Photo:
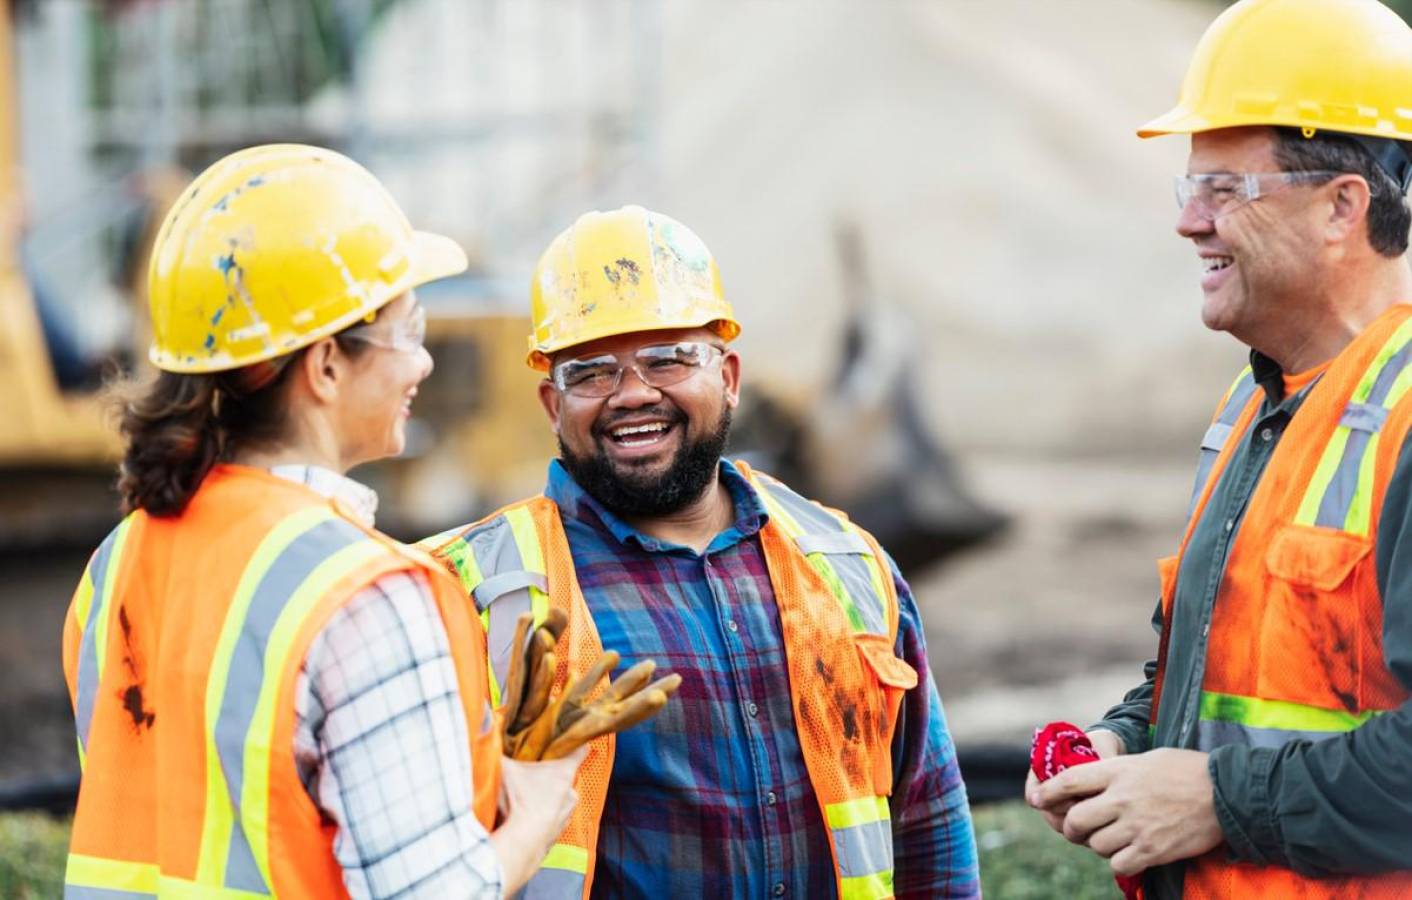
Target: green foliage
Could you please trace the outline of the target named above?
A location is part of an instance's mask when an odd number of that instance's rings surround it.
[[[69,833],[69,820],[60,820],[38,813],[0,813],[0,897],[26,900],[61,896]]]
[[[1050,900],[1061,897],[1067,900],[1112,900],[1121,896],[1114,882],[1106,861],[1084,849],[1073,845],[1051,830],[1040,816],[1020,800],[977,808],[974,812],[974,821],[980,853],[980,867],[983,892],[988,900]]]

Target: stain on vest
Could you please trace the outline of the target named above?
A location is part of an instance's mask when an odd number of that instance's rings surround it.
[[[123,661],[132,678],[132,683],[122,692],[123,706],[132,719],[134,729],[151,728],[155,720],[155,712],[145,709],[142,681],[137,667],[132,649],[132,628],[124,606],[119,606],[118,615],[123,637],[125,651]]]

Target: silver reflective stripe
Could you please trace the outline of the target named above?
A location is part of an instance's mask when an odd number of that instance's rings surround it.
[[[1388,415],[1388,410],[1384,407],[1361,403],[1348,403],[1338,425],[1348,428],[1372,433],[1380,430]]]
[[[1208,480],[1215,463],[1230,436],[1235,423],[1255,390],[1253,372],[1247,370],[1234,387],[1214,422],[1209,426],[1202,439],[1197,470],[1189,503],[1188,518],[1195,512],[1196,504]]]
[[[583,874],[563,869],[545,867],[538,870],[526,886],[517,896],[530,900],[568,900],[582,896],[586,879]]]
[[[98,618],[106,609],[105,585],[118,536],[116,528],[103,542],[95,553],[87,571],[94,588],[87,619],[84,625],[80,648],[76,683],[75,718],[78,737],[86,752],[101,672],[98,671]]]
[[[496,604],[487,626],[487,653],[497,684],[504,685],[507,677],[516,622],[519,615],[533,608],[528,586],[534,583],[526,580],[517,588],[492,592],[489,588],[483,598],[480,587],[473,593],[477,607],[483,613],[492,600]],[[522,556],[509,520],[503,515],[468,536],[468,551],[473,553],[484,580],[481,585],[490,584],[502,576],[509,578],[525,575]]]
[[[522,590],[532,586],[543,592],[548,593],[547,578],[541,574],[524,570],[501,572],[485,578],[473,592],[476,605],[479,610],[483,611],[499,598],[515,590]]]
[[[1307,731],[1254,727],[1235,722],[1216,720],[1200,720],[1197,729],[1197,749],[1206,752],[1225,745],[1238,745],[1267,748],[1277,748],[1293,740],[1319,741],[1345,733],[1345,731]]]
[[[154,900],[158,895],[152,894],[83,886],[65,885],[64,900],[149,900]]]
[[[1321,499],[1314,525],[1342,530],[1346,527],[1349,512],[1358,488],[1361,462],[1372,434],[1364,430],[1351,430],[1348,436],[1341,459]]]
[[[1399,349],[1380,369],[1365,403],[1348,403],[1339,424],[1351,429],[1337,468],[1320,502],[1314,525],[1343,530],[1348,527],[1348,516],[1357,494],[1363,458],[1372,435],[1379,431],[1388,414],[1384,404],[1399,376],[1412,360],[1412,343]]]
[[[816,504],[804,498],[779,482],[761,478],[762,487],[797,522],[804,533],[794,539],[801,550],[807,554],[814,552],[824,553],[856,609],[866,632],[888,634],[885,608],[886,598],[878,595],[867,563],[862,557],[873,557],[873,552],[862,536],[846,528],[843,522]],[[886,561],[879,559],[877,563],[883,570],[883,578],[891,578]]]
[[[817,534],[805,534],[798,537],[796,542],[802,552],[806,554],[812,553],[873,555],[871,550],[861,535],[850,531],[837,531],[837,532]]]
[[[856,877],[893,870],[893,851],[891,825],[887,819],[834,830],[832,831],[841,877]]]
[[[315,525],[293,540],[270,566],[255,589],[231,657],[226,686],[214,730],[217,751],[227,783],[236,825],[232,830],[227,860],[225,887],[261,893],[269,893],[240,822],[246,744],[257,701],[266,679],[265,654],[269,639],[286,604],[310,574],[336,552],[367,538],[358,528],[341,519],[331,519]]]
[[[1201,442],[1201,449],[1206,450],[1218,451],[1224,447],[1225,443],[1233,429],[1232,425],[1222,422],[1214,422],[1208,428]]]

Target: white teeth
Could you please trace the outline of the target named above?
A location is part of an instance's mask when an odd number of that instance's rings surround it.
[[[1226,256],[1214,257],[1203,258],[1202,263],[1204,272],[1208,273],[1222,270],[1233,264],[1233,258]]]
[[[612,430],[612,435],[616,438],[623,438],[631,435],[642,434],[646,434],[665,431],[669,426],[665,423],[654,423],[645,425],[625,427]]]

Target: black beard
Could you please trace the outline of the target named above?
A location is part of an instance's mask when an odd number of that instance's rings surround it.
[[[731,422],[731,408],[724,406],[715,430],[694,442],[685,437],[666,471],[659,476],[653,477],[620,472],[608,457],[602,442],[611,439],[605,436],[598,437],[596,453],[585,456],[574,455],[559,439],[560,461],[581,488],[606,509],[621,517],[658,517],[675,513],[699,499],[711,482],[727,445]],[[685,432],[688,422],[679,412],[674,423]]]

